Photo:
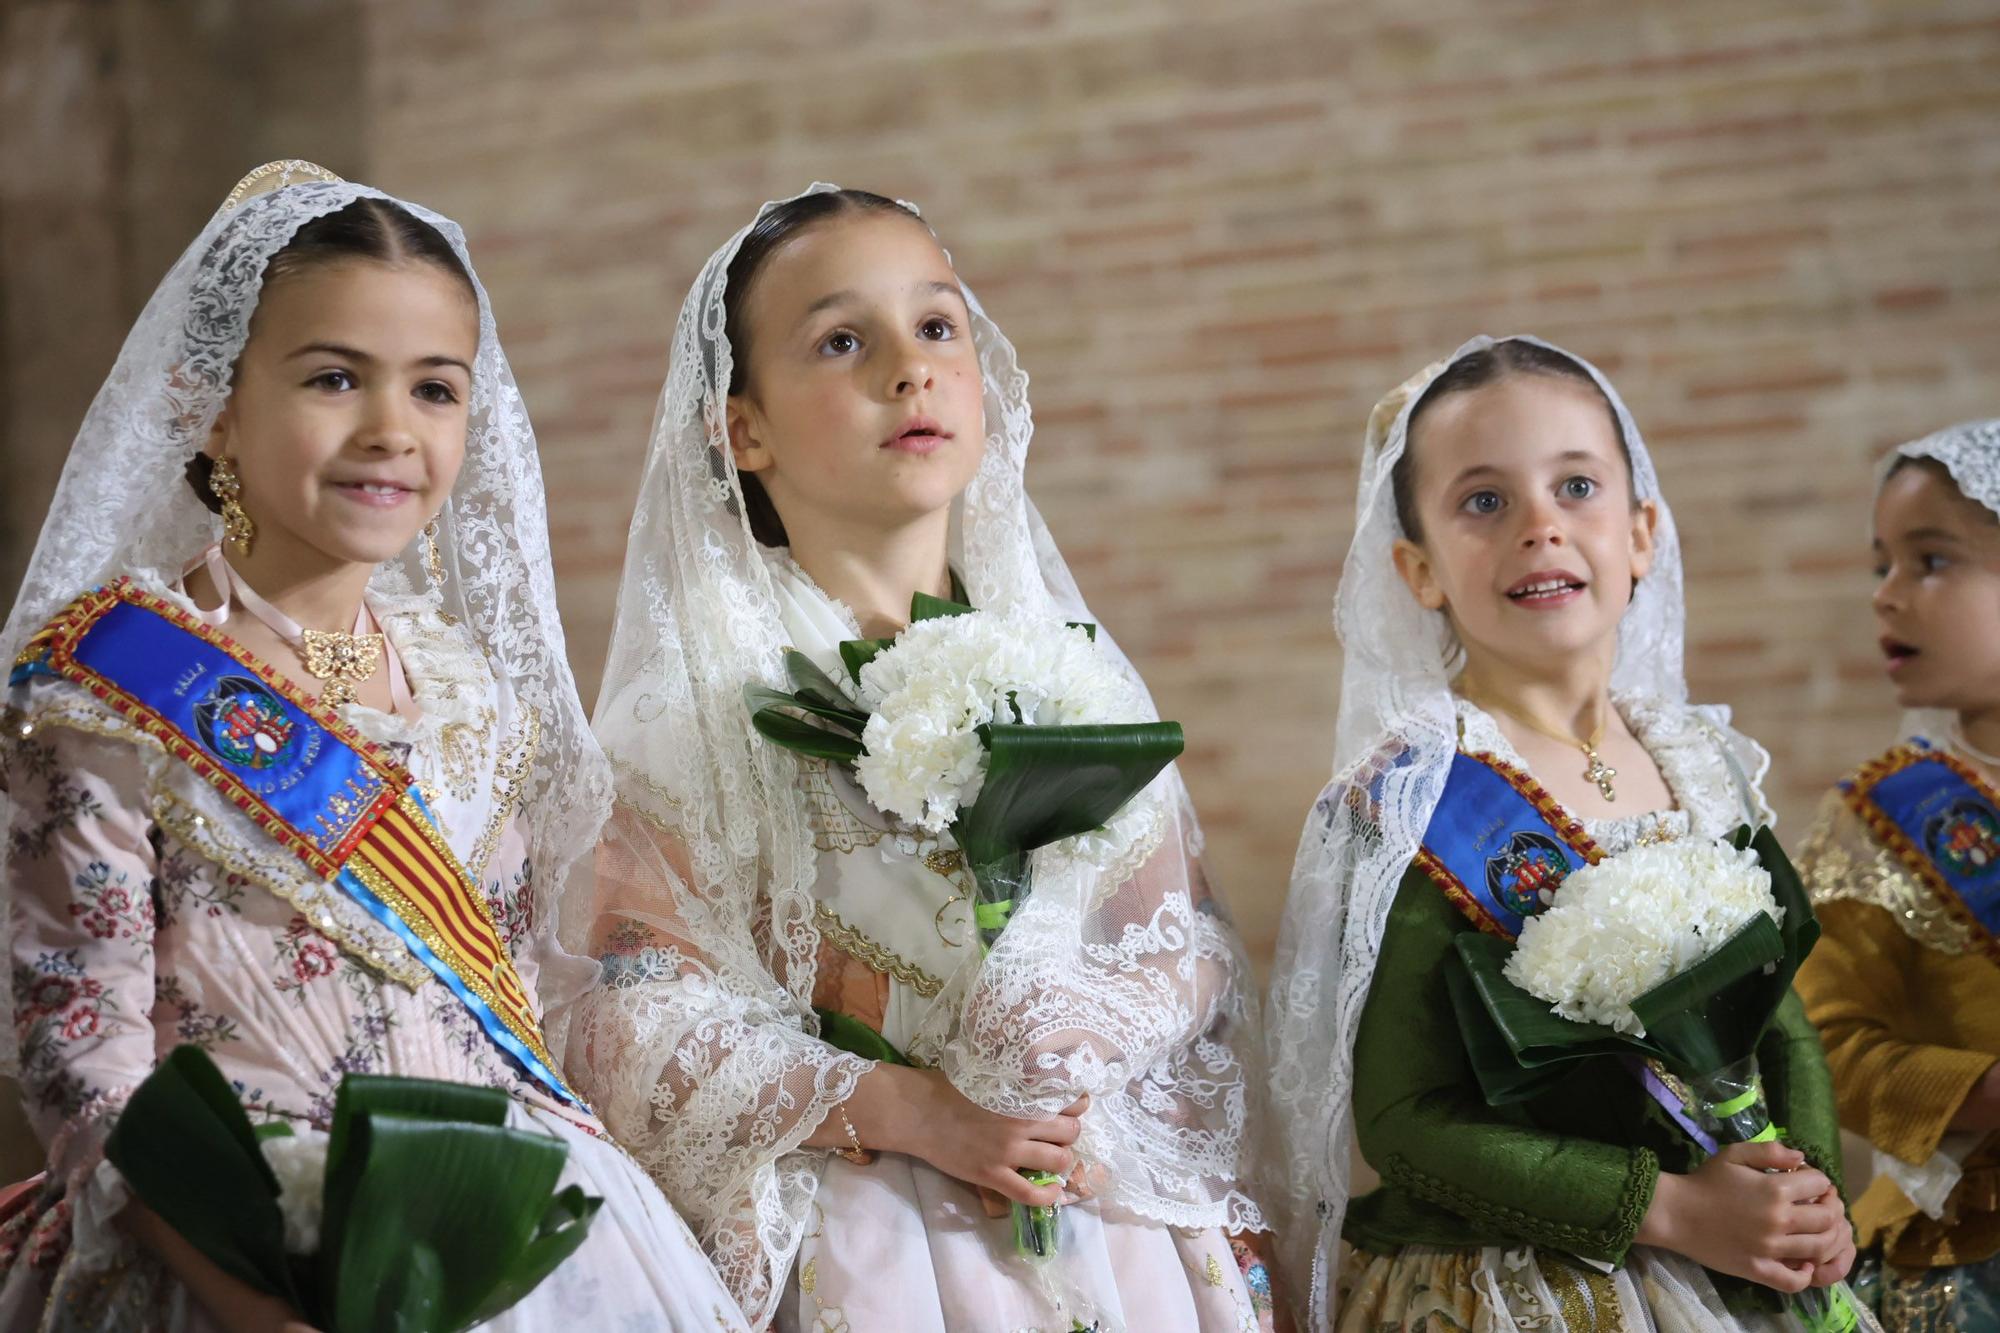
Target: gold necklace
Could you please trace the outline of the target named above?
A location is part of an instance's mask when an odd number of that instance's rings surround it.
[[[302,629],[301,653],[305,671],[324,684],[319,699],[325,707],[340,707],[356,698],[356,685],[370,678],[377,669],[383,650],[384,637],[380,632],[359,633]]]
[[[299,655],[306,672],[321,683],[320,704],[335,709],[356,699],[356,685],[373,676],[382,658],[385,637],[379,632],[360,632],[368,620],[365,604],[357,613],[355,632],[306,629],[252,590],[240,575],[217,555],[223,578],[231,594],[252,616],[290,644]]]
[[[1612,781],[1619,771],[1604,763],[1598,751],[1605,731],[1605,723],[1601,720],[1594,733],[1587,741],[1545,726],[1504,705],[1478,698],[1468,694],[1467,698],[1478,706],[1503,713],[1519,723],[1542,735],[1576,747],[1582,751],[1587,762],[1583,777],[1594,784],[1608,803],[1616,800]]]

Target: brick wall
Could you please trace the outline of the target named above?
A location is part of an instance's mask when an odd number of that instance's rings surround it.
[[[1187,772],[1208,828],[1214,867],[1261,959],[1267,955],[1301,816],[1327,771],[1339,666],[1328,611],[1347,537],[1361,421],[1379,392],[1474,331],[1542,333],[1595,359],[1615,376],[1652,443],[1687,544],[1696,695],[1726,702],[1776,754],[1773,794],[1794,831],[1834,775],[1887,738],[1892,714],[1870,645],[1864,548],[1870,460],[1890,443],[1999,406],[2000,22],[1986,4],[1688,0],[1640,7],[1504,0],[1415,3],[840,4],[285,0],[285,4],[197,6],[221,41],[254,11],[289,27],[285,41],[238,43],[200,79],[109,80],[125,169],[117,218],[149,217],[179,245],[237,174],[196,131],[224,100],[242,165],[298,150],[463,220],[544,443],[571,649],[590,693],[602,659],[630,504],[674,313],[700,261],[763,200],[825,177],[919,200],[1022,355],[1040,427],[1030,482],[1090,598],[1191,737]],[[16,191],[0,196],[10,393],[52,360],[75,386],[9,411],[9,460],[40,492],[130,313],[168,257],[46,227],[23,242]],[[37,268],[73,273],[88,292],[107,248],[135,275],[104,299],[127,307],[84,347],[15,314]],[[40,106],[50,75],[10,21],[6,88]],[[61,200],[63,148],[89,121],[43,114],[43,200]],[[87,27],[104,5],[44,0],[16,10]],[[125,30],[156,7],[123,0]]]
[[[587,679],[601,662],[631,496],[675,311],[700,261],[763,200],[822,177],[919,200],[1022,355],[1039,424],[1030,484],[1090,598],[1190,735],[1188,770],[1219,874],[1261,958],[1268,950],[1303,810],[1326,774],[1339,669],[1328,611],[1348,535],[1361,423],[1378,393],[1473,331],[1537,331],[1594,358],[1616,378],[1653,445],[1687,545],[1695,693],[1724,702],[1775,752],[1774,796],[1793,830],[1837,772],[1887,739],[1892,716],[1866,619],[1868,461],[1890,443],[2000,406],[2000,20],[1984,5],[1687,2],[1643,7],[1511,2],[1454,4],[728,5],[433,5],[369,10],[375,176],[464,220],[557,478],[553,519],[574,657]]]

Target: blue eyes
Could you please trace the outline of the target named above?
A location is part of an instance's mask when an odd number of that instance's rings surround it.
[[[817,353],[824,357],[843,357],[860,350],[862,344],[859,336],[847,329],[837,329],[824,337],[817,346]],[[947,342],[958,338],[958,328],[950,319],[940,316],[932,316],[920,323],[917,330],[920,340],[935,342]]]
[[[1497,491],[1487,489],[1473,492],[1465,498],[1460,507],[1463,512],[1479,516],[1492,516],[1505,508],[1505,501]],[[1591,499],[1601,489],[1598,483],[1589,477],[1577,475],[1563,480],[1557,487],[1557,496],[1564,501],[1581,501]]]

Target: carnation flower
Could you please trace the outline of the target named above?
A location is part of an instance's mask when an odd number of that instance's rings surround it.
[[[1135,684],[1102,653],[1084,628],[1050,622],[1018,609],[941,617],[913,623],[860,671],[860,702],[871,714],[861,739],[867,751],[855,763],[856,776],[872,805],[932,834],[944,832],[963,809],[977,801],[989,762],[977,728],[992,723],[1048,726],[1120,724],[1146,720],[1144,701]],[[1095,837],[1117,843],[1116,829],[1140,803],[1133,803]]]
[[[1563,881],[1548,910],[1527,920],[1503,972],[1510,981],[1551,1004],[1556,1013],[1576,1021],[1610,1026],[1631,1036],[1645,1033],[1630,1005],[1633,1000],[1700,961],[1761,911],[1782,925],[1783,911],[1773,900],[1770,877],[1753,852],[1720,842],[1692,840],[1637,847],[1576,871]]]
[[[315,1254],[319,1245],[328,1134],[306,1128],[290,1134],[259,1138],[259,1148],[280,1183],[278,1202],[284,1221],[284,1250],[293,1255]]]

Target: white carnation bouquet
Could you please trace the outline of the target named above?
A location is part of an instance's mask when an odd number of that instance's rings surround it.
[[[956,843],[977,885],[974,921],[989,948],[1031,887],[1030,852],[1047,847],[1103,868],[1119,863],[1153,824],[1135,799],[1181,751],[1184,742],[1179,724],[1150,720],[1140,687],[1095,643],[1095,626],[1058,623],[1022,610],[991,612],[920,594],[913,599],[910,625],[892,639],[852,640],[839,645],[848,679],[844,687],[797,651],[784,656],[790,691],[750,683],[744,693],[755,730],[779,745],[849,767],[871,805],[916,830]],[[1058,1209],[1013,1206],[1017,1249],[1034,1260],[1056,1252]],[[872,1059],[904,1058],[864,1024],[823,1010],[821,1037]],[[1046,1173],[1024,1173],[1041,1185],[1056,1179]]]
[[[1744,829],[1727,841],[1690,840],[1641,846],[1576,870],[1563,879],[1548,908],[1524,921],[1517,942],[1474,931],[1454,941],[1462,967],[1447,972],[1466,1050],[1489,1104],[1525,1101],[1547,1089],[1571,1060],[1609,1057],[1623,1061],[1689,1137],[1711,1154],[1727,1143],[1777,1139],[1760,1076],[1756,1049],[1820,930],[1795,871],[1769,829]],[[1850,1333],[1858,1319],[1845,1283],[1795,1294],[1790,1308],[1813,1333]]]
[[[859,702],[869,714],[853,770],[863,791],[875,807],[935,835],[950,830],[962,811],[977,804],[991,768],[991,749],[983,734],[996,725],[1059,728],[1116,726],[1143,719],[1145,702],[1134,681],[1098,650],[1088,626],[1053,623],[1018,610],[1004,613],[943,616],[915,622],[863,665],[857,679]],[[1106,864],[1121,856],[1145,822],[1129,802],[1091,833]]]
[[[1690,840],[1641,846],[1571,873],[1547,910],[1526,919],[1503,972],[1507,979],[1553,1006],[1554,1012],[1578,1022],[1605,1025],[1632,1036],[1645,1036],[1645,1027],[1631,1006],[1641,995],[1698,963],[1762,913],[1781,927],[1785,913],[1773,897],[1771,876],[1752,850],[1721,842]]]

